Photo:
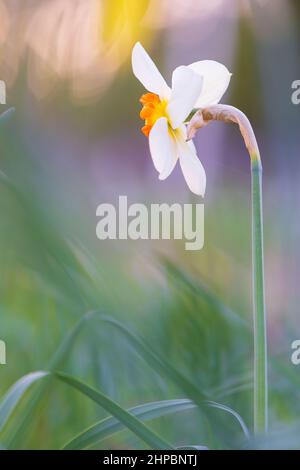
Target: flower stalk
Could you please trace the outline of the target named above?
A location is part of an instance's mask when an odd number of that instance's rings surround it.
[[[262,192],[262,166],[257,142],[251,125],[247,117],[239,110],[231,106],[225,105],[214,105],[195,113],[188,125],[187,132],[188,139],[193,138],[198,129],[203,127],[213,120],[235,123],[238,125],[244,140],[250,156],[251,168],[252,225],[252,276],[254,343],[254,431],[255,435],[266,433],[268,426],[268,392],[267,369],[267,347],[264,272],[263,235]]]
[[[263,226],[262,203],[262,167],[259,156],[253,155],[251,161],[252,225],[252,260],[253,304],[254,326],[254,429],[256,434],[267,432],[268,420],[268,408],[267,369],[267,348],[266,325],[265,299],[264,286],[264,265],[263,242]]]

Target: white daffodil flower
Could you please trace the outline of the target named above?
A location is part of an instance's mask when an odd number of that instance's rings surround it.
[[[139,116],[146,121],[142,131],[149,139],[150,151],[154,165],[159,174],[159,179],[164,180],[170,175],[175,166],[178,159],[186,182],[191,191],[198,195],[204,196],[206,185],[206,176],[205,171],[198,157],[192,141],[187,142],[185,120],[194,108],[204,108],[218,103],[228,87],[231,75],[225,66],[215,61],[207,60],[195,62],[187,66],[179,66],[172,73],[172,88],[169,87],[152,60],[140,43],[136,43],[132,52],[132,64],[133,72],[136,77],[149,92],[143,95],[139,101],[144,105]]]

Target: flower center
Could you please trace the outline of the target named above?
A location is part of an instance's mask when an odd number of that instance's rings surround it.
[[[167,101],[165,100],[161,101],[158,95],[151,93],[145,93],[140,99],[141,104],[142,102],[143,107],[140,113],[141,119],[145,120],[145,125],[141,129],[141,130],[147,138],[152,128],[155,123],[159,118],[164,117],[168,118],[167,111],[166,113]]]

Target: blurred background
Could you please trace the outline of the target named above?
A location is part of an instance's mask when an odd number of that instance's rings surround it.
[[[89,310],[97,309],[121,321],[213,399],[230,406],[240,413],[248,426],[252,428],[252,359],[250,181],[249,160],[237,128],[214,122],[197,134],[195,143],[207,173],[207,191],[205,197],[205,246],[200,252],[186,252],[182,241],[99,241],[96,237],[96,207],[103,202],[117,204],[119,195],[128,195],[128,203],[179,202],[201,202],[189,192],[178,167],[165,182],[159,182],[149,152],[147,139],[140,133],[139,102],[143,89],[132,73],[130,60],[132,45],[139,40],[148,51],[169,83],[174,67],[205,59],[220,60],[234,75],[223,101],[238,107],[249,116],[257,135],[263,161],[267,307],[270,362],[270,427],[277,432],[297,425],[300,414],[299,386],[300,370],[290,362],[291,342],[300,337],[299,304],[300,253],[299,248],[299,139],[300,107],[291,103],[291,83],[300,77],[300,10],[298,0],[0,0],[0,78],[7,84],[7,107],[17,108],[11,120],[0,127],[0,169],[2,173],[0,185],[0,336],[7,344],[7,366],[0,366],[0,395],[19,378],[30,371],[47,368],[59,345],[79,318]],[[183,391],[139,357],[124,336],[114,328],[94,318],[88,322],[59,367],[99,389],[126,408],[150,401],[184,397]],[[18,408],[0,441],[13,448],[56,449],[106,413],[62,384],[51,383],[24,421],[30,396]],[[230,417],[220,425],[218,438],[200,413],[187,411],[150,422],[151,427],[177,445],[202,444],[214,448],[237,448],[241,439],[240,431]],[[141,448],[145,445],[128,431],[97,444],[96,448]],[[281,446],[300,448],[300,438],[292,440],[280,441]]]

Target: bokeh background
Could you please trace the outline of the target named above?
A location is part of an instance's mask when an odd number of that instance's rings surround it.
[[[0,184],[0,336],[7,344],[7,366],[0,366],[0,395],[25,373],[46,368],[68,332],[87,311],[97,309],[127,326],[214,400],[234,408],[252,428],[251,248],[249,159],[237,128],[214,122],[197,134],[195,143],[207,173],[207,191],[205,197],[205,247],[199,252],[186,252],[182,241],[101,241],[96,239],[96,207],[103,202],[117,203],[119,195],[128,195],[128,202],[200,202],[188,190],[178,167],[164,183],[158,180],[141,127],[139,98],[144,90],[132,74],[130,60],[132,46],[139,39],[169,82],[175,66],[209,58],[224,63],[234,74],[223,101],[239,107],[249,116],[257,135],[263,159],[267,307],[270,366],[270,419],[273,438],[264,446],[300,448],[300,433],[289,434],[300,418],[299,369],[291,364],[291,342],[300,337],[299,304],[300,255],[299,190],[299,141],[300,107],[291,103],[292,81],[300,79],[299,44],[300,9],[298,0],[10,0],[0,0],[0,78],[7,83],[7,107],[16,107],[15,115],[0,129],[0,168],[4,175]],[[89,320],[58,367],[107,394],[125,408],[152,401],[186,397],[178,386],[140,357],[126,338],[110,325],[96,318]],[[101,408],[65,386],[53,380],[33,403],[31,392],[25,397],[0,437],[3,447],[45,449],[59,448],[87,426],[107,415]],[[193,410],[151,421],[151,427],[177,445],[197,444],[215,448],[236,448],[243,444],[240,429],[231,417],[216,416],[209,423],[200,411]],[[95,448],[144,448],[144,443],[126,431],[96,444]]]

